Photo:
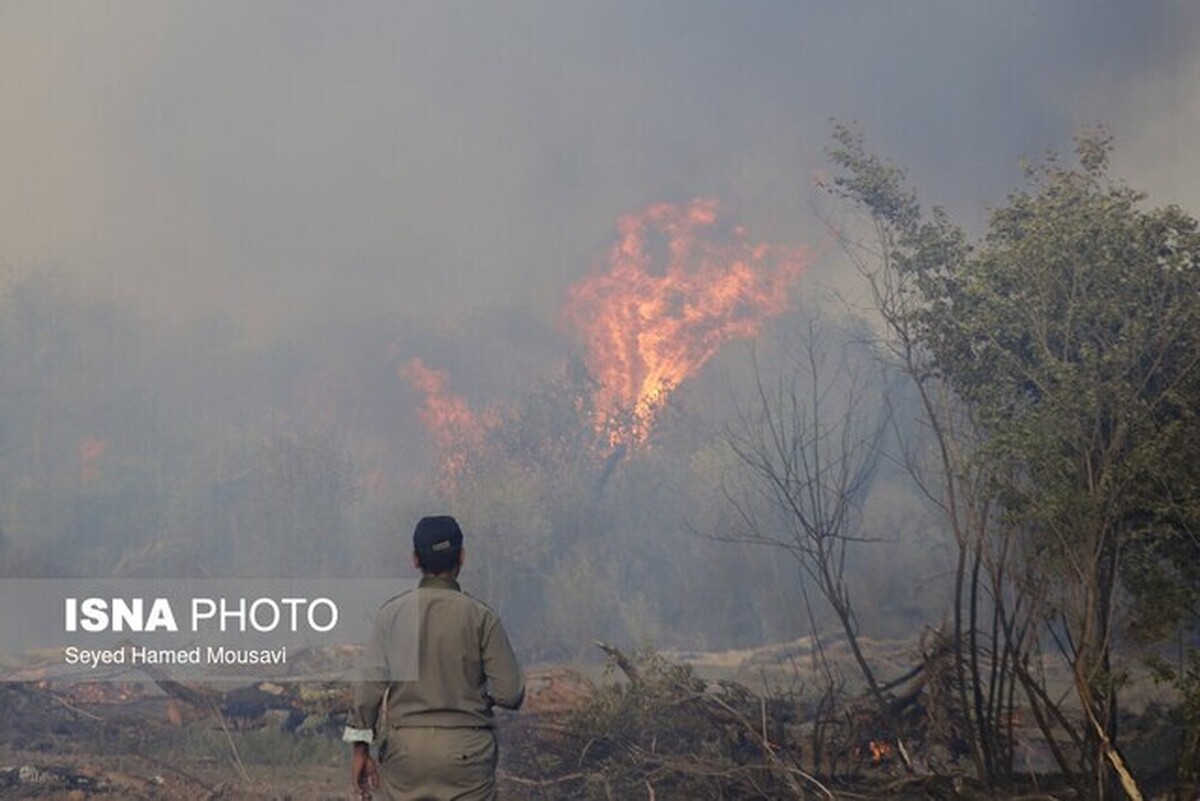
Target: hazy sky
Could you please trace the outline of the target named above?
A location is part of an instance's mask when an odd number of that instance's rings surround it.
[[[1186,2],[924,2],[424,2],[4,2],[0,11],[0,266],[46,268],[135,304],[146,316],[171,319],[220,310],[259,332],[283,332],[314,318],[392,313],[423,321],[489,307],[523,307],[553,317],[570,285],[598,265],[614,236],[616,217],[655,202],[713,196],[758,239],[799,246],[819,235],[808,209],[832,117],[861,120],[872,146],[905,164],[928,197],[975,213],[1017,179],[1017,156],[1065,147],[1080,124],[1106,122],[1118,136],[1120,174],[1200,214],[1200,157],[1193,143],[1200,124],[1200,4]]]

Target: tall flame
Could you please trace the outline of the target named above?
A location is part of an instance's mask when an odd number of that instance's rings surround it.
[[[566,313],[584,336],[589,367],[601,385],[595,404],[613,444],[642,442],[670,392],[697,372],[727,340],[756,337],[765,321],[787,309],[788,291],[805,267],[803,253],[749,242],[744,229],[736,226],[727,237],[717,236],[718,203],[701,197],[684,206],[661,203],[618,220],[618,240],[610,252],[607,272],[586,279],[571,289]],[[666,255],[655,258],[651,253],[659,242],[666,242]]]
[[[609,255],[607,270],[571,287],[565,312],[585,340],[587,365],[598,386],[592,401],[597,429],[617,454],[646,440],[657,415],[673,390],[701,369],[723,344],[733,339],[757,337],[766,321],[787,309],[789,291],[807,264],[802,252],[750,242],[743,227],[718,226],[719,210],[715,199],[697,199],[685,205],[658,204],[618,219],[618,238]],[[442,457],[440,480],[452,490],[501,419],[494,407],[477,415],[463,398],[449,391],[447,373],[427,367],[418,357],[401,364],[398,375],[424,397],[418,414]]]

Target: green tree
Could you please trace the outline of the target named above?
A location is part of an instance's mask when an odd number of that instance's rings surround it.
[[[928,319],[944,301],[946,280],[972,253],[963,231],[938,207],[926,217],[899,167],[866,151],[861,133],[845,125],[835,128],[832,160],[843,170],[830,189],[864,215],[860,225],[842,228],[841,244],[868,284],[878,321],[875,345],[881,360],[910,379],[917,402],[918,434],[907,436],[904,413],[896,414],[902,457],[918,488],[943,517],[957,551],[950,625],[944,633],[954,657],[956,709],[944,711],[951,719],[959,718],[977,777],[989,785],[1006,782],[1013,774],[1012,704],[1017,682],[1023,682],[1033,710],[1064,774],[1072,771],[1053,737],[1051,719],[1055,710],[1033,675],[1020,671],[1035,644],[1030,635],[1039,597],[1034,582],[1019,587],[1013,566],[1017,559],[1012,537],[1006,537],[988,493],[990,464],[973,457],[983,438],[973,409],[956,396],[937,368]]]
[[[1107,177],[1110,140],[1101,131],[1077,139],[1078,166],[1063,166],[1053,157],[1027,168],[1028,185],[992,213],[985,237],[972,246],[939,210],[926,221],[900,170],[868,155],[856,131],[839,128],[834,159],[845,171],[837,190],[866,209],[880,237],[886,270],[873,272],[883,317],[910,373],[930,395],[943,390],[952,403],[934,406],[946,473],[976,479],[958,484],[970,490],[975,523],[961,530],[964,557],[988,566],[999,545],[1020,559],[1007,587],[992,581],[993,599],[1015,590],[1057,644],[1070,667],[1083,718],[1081,760],[1104,794],[1103,774],[1111,766],[1131,796],[1138,793],[1116,747],[1120,672],[1113,667],[1124,589],[1138,593],[1166,581],[1190,581],[1171,598],[1155,597],[1176,625],[1195,620],[1195,491],[1200,462],[1196,414],[1200,385],[1200,243],[1196,221],[1176,207],[1145,210],[1145,195]],[[967,421],[953,434],[944,427],[951,420]],[[996,519],[996,535],[987,535],[986,519]],[[957,508],[958,522],[972,517]]]
[[[957,308],[931,319],[929,328],[939,334],[938,360],[955,390],[978,410],[989,437],[985,455],[999,465],[995,491],[1007,510],[1032,530],[1039,559],[1034,563],[1062,590],[1054,597],[1065,636],[1060,641],[1072,668],[1077,695],[1101,753],[1113,761],[1120,677],[1112,662],[1120,589],[1135,542],[1142,551],[1182,540],[1188,521],[1169,512],[1185,503],[1184,488],[1194,484],[1198,463],[1177,464],[1180,444],[1195,441],[1196,376],[1200,365],[1200,249],[1195,221],[1176,208],[1141,210],[1144,194],[1106,179],[1108,139],[1089,135],[1078,140],[1079,168],[1064,168],[1052,161],[1030,168],[1031,190],[1017,193],[993,215],[989,233],[978,254],[947,287]]]

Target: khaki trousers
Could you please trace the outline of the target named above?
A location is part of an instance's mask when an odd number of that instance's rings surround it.
[[[495,774],[499,752],[493,730],[488,728],[461,728],[395,727],[390,729],[382,754],[380,768],[380,796],[391,801],[492,801],[496,798]]]

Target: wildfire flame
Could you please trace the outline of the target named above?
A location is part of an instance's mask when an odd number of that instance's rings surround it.
[[[448,376],[446,372],[427,367],[420,358],[414,358],[399,367],[398,372],[401,378],[424,396],[418,417],[430,433],[443,460],[441,470],[443,479],[451,480],[465,468],[471,452],[483,439],[484,425],[463,398],[447,390]]]
[[[593,401],[596,427],[616,455],[646,441],[655,418],[672,391],[700,369],[728,340],[758,336],[765,322],[787,309],[789,291],[807,265],[803,252],[750,242],[743,227],[720,226],[718,202],[701,198],[679,206],[662,202],[618,219],[618,237],[609,254],[607,270],[570,288],[565,312],[584,340],[587,366],[598,385]],[[477,415],[463,398],[448,390],[448,375],[414,358],[399,366],[399,376],[424,397],[418,414],[442,458],[441,480],[452,488],[499,420],[494,408]]]
[[[610,252],[607,272],[586,279],[570,290],[566,314],[585,338],[588,366],[601,385],[596,400],[599,426],[609,427],[611,445],[643,442],[670,392],[697,372],[729,339],[757,337],[764,322],[787,309],[788,291],[805,267],[803,253],[749,242],[744,229],[736,226],[728,237],[717,236],[718,204],[714,199],[697,199],[683,206],[661,203],[618,220],[618,240]],[[655,258],[651,253],[660,242],[666,242],[666,256]]]

